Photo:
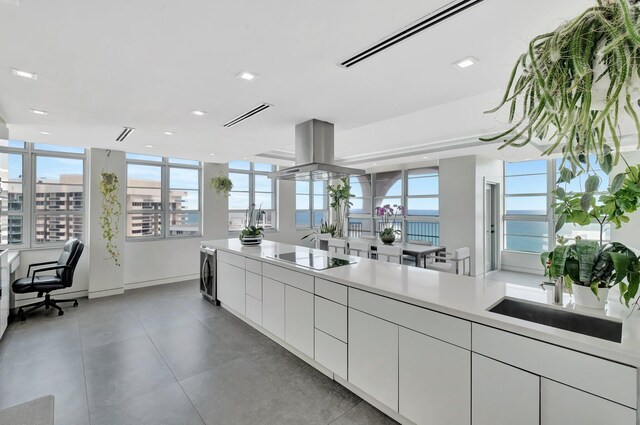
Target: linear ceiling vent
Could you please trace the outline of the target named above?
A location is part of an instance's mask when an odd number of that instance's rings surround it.
[[[273,106],[272,104],[263,103],[258,106],[247,112],[227,122],[222,126],[226,127],[232,127],[249,118]]]
[[[121,142],[125,140],[135,129],[136,128],[128,127],[124,127],[122,132],[120,134],[116,139],[116,141]]]
[[[421,32],[426,29],[446,20],[485,0],[461,0],[452,2],[432,13],[426,16],[415,23],[393,35],[386,38],[367,49],[344,61],[340,65],[346,68],[350,67],[399,43]]]

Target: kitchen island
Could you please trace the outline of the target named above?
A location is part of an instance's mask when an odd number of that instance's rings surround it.
[[[550,297],[540,289],[333,254],[354,264],[319,270],[274,258],[280,254],[295,253],[302,257],[326,257],[329,253],[304,247],[266,241],[259,246],[242,246],[237,239],[202,242],[204,246],[217,249],[218,297],[224,307],[304,360],[402,423],[457,424],[638,424],[638,367],[640,363],[640,322],[637,313],[627,318],[629,312],[612,299],[605,315],[613,321],[622,321],[622,341],[613,342],[486,311],[506,297],[548,304]],[[565,294],[565,310],[573,309]]]

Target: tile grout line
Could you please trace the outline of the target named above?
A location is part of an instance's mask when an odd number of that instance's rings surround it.
[[[88,386],[86,374],[86,370],[84,354],[84,348],[82,340],[82,333],[80,327],[80,315],[79,312],[77,316],[78,334],[80,342],[80,349],[82,361],[83,372],[83,376],[85,388],[85,394],[87,406],[87,410],[89,425],[91,425],[91,412],[89,404],[88,390]]]
[[[196,413],[201,420],[203,424],[207,425],[207,423],[201,415],[197,408],[184,389],[181,383],[177,378],[162,354],[149,334],[147,330],[137,316],[134,313],[134,316],[142,328],[144,330],[145,334],[152,344],[154,348],[157,352],[165,365],[171,374],[185,396],[191,405],[194,409]]]
[[[361,404],[364,400],[361,399],[360,402],[357,403],[339,416],[331,421],[326,425],[330,425],[333,424],[348,413],[355,408]]]

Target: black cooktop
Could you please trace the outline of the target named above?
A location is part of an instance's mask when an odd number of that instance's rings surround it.
[[[353,261],[310,253],[289,252],[289,253],[274,254],[274,258],[296,264],[297,265],[317,270],[323,270],[348,265],[356,262]]]

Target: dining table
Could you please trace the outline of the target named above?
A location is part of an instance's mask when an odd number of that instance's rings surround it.
[[[436,254],[446,252],[446,246],[430,245],[400,241],[397,241],[390,245],[394,246],[398,246],[402,247],[403,255],[411,256],[415,258],[416,266],[420,267],[420,259],[424,259],[423,267],[426,267],[427,256],[430,254]],[[370,236],[362,236],[358,237],[345,237],[348,246],[350,241],[359,240],[366,240],[371,242],[372,251],[376,251],[378,245],[383,245],[383,242],[378,237]]]

